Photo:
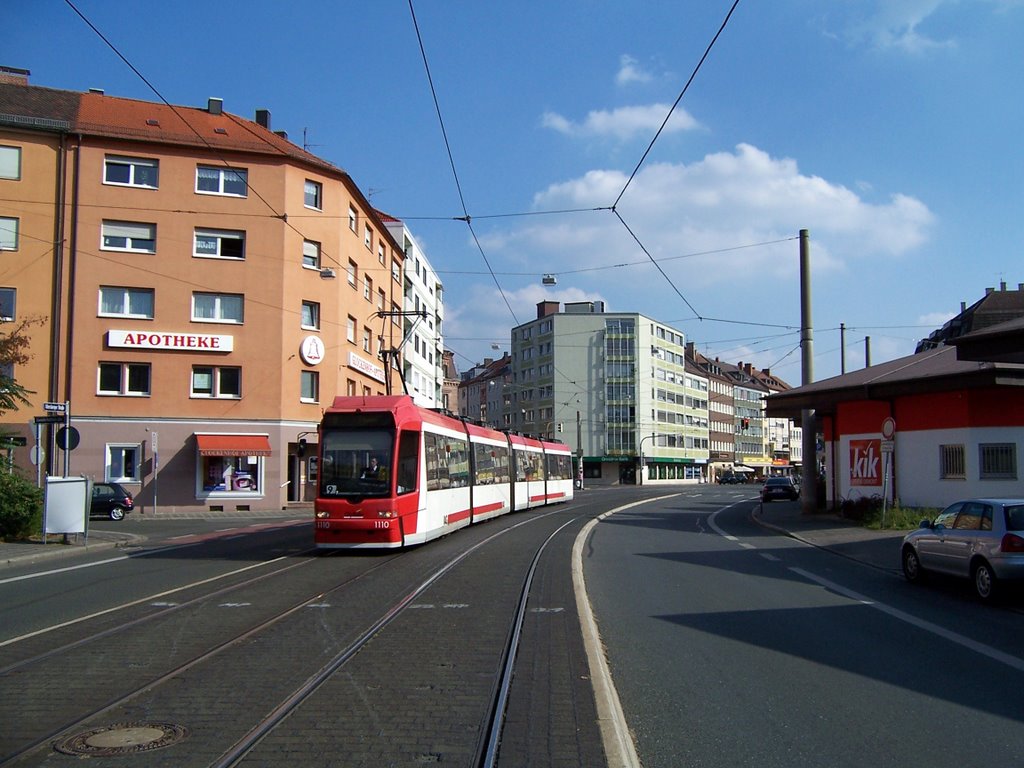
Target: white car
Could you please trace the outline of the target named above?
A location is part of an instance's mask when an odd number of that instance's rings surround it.
[[[919,527],[904,536],[901,552],[901,562],[905,577],[912,582],[920,581],[929,570],[971,579],[978,597],[985,601],[991,600],[996,593],[999,582],[1024,579],[1024,499],[970,499],[956,502],[945,509],[932,521],[924,520]]]

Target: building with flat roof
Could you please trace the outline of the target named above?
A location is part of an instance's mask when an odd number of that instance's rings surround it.
[[[512,370],[509,403],[509,428],[564,440],[581,461],[586,479],[607,482],[697,482],[705,480],[709,449],[708,378],[699,372],[686,370],[685,339],[681,331],[637,313],[606,312],[602,302],[538,303],[537,318],[513,328],[511,340]]]

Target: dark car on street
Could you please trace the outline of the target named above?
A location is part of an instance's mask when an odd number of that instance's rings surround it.
[[[93,483],[90,516],[101,516],[117,521],[122,520],[126,514],[134,509],[134,501],[132,496],[124,487],[117,483]]]
[[[742,484],[746,483],[746,479],[744,475],[740,473],[726,472],[718,476],[718,484]]]
[[[790,477],[770,477],[765,480],[761,490],[761,502],[772,501],[777,499],[790,500],[797,500],[799,497],[799,489]]]

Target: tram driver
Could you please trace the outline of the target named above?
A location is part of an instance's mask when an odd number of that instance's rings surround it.
[[[369,465],[363,471],[360,476],[360,479],[371,479],[369,480],[383,479],[383,471],[376,456],[372,456]]]

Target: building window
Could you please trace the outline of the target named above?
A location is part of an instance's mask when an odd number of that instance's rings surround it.
[[[197,166],[196,193],[222,195],[240,197],[246,197],[248,189],[247,182],[247,171],[243,169],[236,169],[221,167]]]
[[[356,382],[351,379],[346,379],[346,395],[352,397],[356,395]]]
[[[321,247],[320,243],[306,240],[303,245],[303,259],[302,263],[303,267],[320,270],[321,264]]]
[[[0,145],[0,179],[16,180],[20,180],[21,176],[21,147]]]
[[[364,327],[363,331],[362,346],[364,351],[368,353],[372,352],[371,342],[372,340],[372,333],[371,329]]]
[[[963,444],[953,444],[949,445],[940,445],[940,479],[966,479],[965,462],[965,452]]]
[[[383,243],[379,243],[378,248],[378,260],[381,265],[386,265],[386,251]]]
[[[358,269],[357,265],[353,260],[349,260],[347,268],[347,274],[349,286],[355,287],[357,283],[357,279]]]
[[[192,301],[192,320],[198,322],[243,323],[244,296],[235,294],[193,293]]]
[[[120,185],[151,189],[158,189],[159,161],[154,159],[112,156],[106,156],[104,163],[104,184]]]
[[[364,230],[364,243],[367,249],[372,250],[373,236],[373,230],[367,225]]]
[[[1016,480],[1018,475],[1016,457],[1016,443],[997,443],[993,444],[979,444],[980,479],[1001,479]]]
[[[197,493],[207,494],[214,498],[222,498],[227,494],[249,498],[262,496],[264,468],[264,458],[259,456],[200,456],[197,474]]]
[[[106,448],[105,477],[106,482],[125,482],[134,483],[140,481],[140,462],[141,452],[139,444],[107,444]]]
[[[350,204],[348,212],[349,227],[352,232],[357,232],[357,212]]]
[[[392,259],[391,269],[392,275],[393,280],[397,282],[401,282],[401,271],[399,263],[397,259]]]
[[[156,224],[115,221],[103,221],[101,229],[101,249],[141,253],[155,253]]]
[[[301,371],[301,387],[300,398],[302,402],[318,402],[319,398],[319,375],[317,371]]]
[[[101,286],[99,290],[99,316],[105,316],[153,319],[154,315],[154,289],[149,289]]]
[[[150,395],[150,365],[139,363],[124,363],[100,362],[98,372],[98,388],[97,393],[101,395],[146,396]]]
[[[12,217],[0,217],[0,250],[8,250],[13,251],[18,250],[19,219]]]
[[[355,344],[355,338],[356,320],[353,316],[348,316],[347,321],[347,333],[346,337],[349,342]]]
[[[373,289],[373,280],[364,273],[363,289],[363,293],[365,300],[372,301]]]
[[[378,312],[384,312],[385,308],[386,297],[385,293],[383,289],[378,289],[377,294],[377,308]]]
[[[245,232],[232,230],[196,229],[194,241],[194,256],[209,258],[245,259]]]
[[[316,330],[320,330],[320,303],[309,301],[303,301],[301,312],[301,327],[307,329]]]
[[[237,399],[241,397],[241,369],[237,367],[227,367],[193,366],[192,371],[191,396],[199,398],[216,398]]]
[[[0,321],[7,322],[13,321],[16,315],[16,300],[17,292],[15,288],[0,288]]]
[[[322,210],[322,185],[316,181],[306,180],[304,187],[304,204],[306,207],[313,208],[318,210]]]

